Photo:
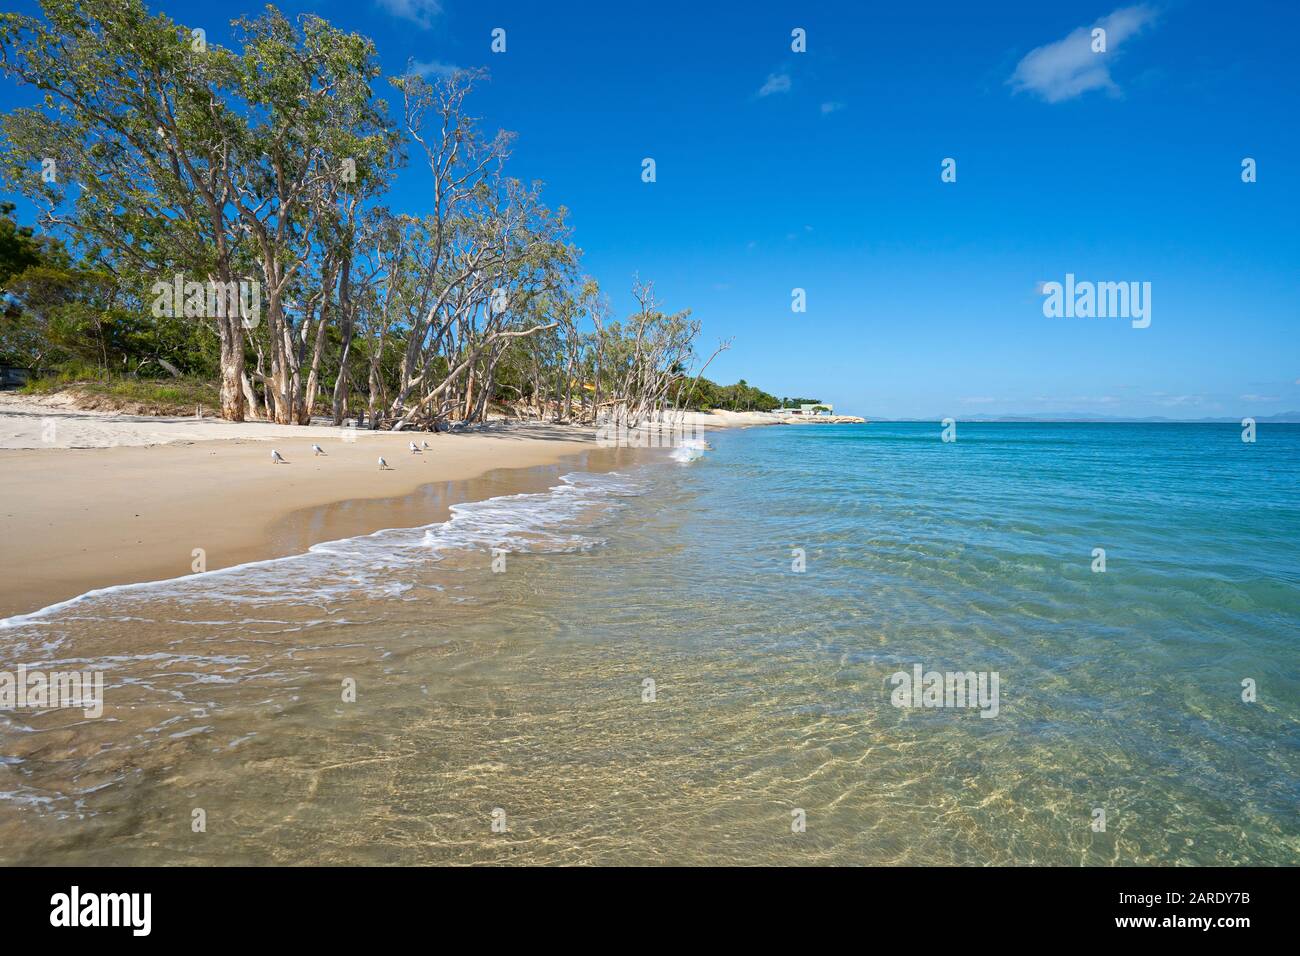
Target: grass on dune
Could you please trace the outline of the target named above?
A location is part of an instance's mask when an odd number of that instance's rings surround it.
[[[104,408],[141,406],[157,414],[193,414],[195,406],[202,405],[210,412],[219,408],[219,391],[216,382],[190,377],[157,379],[125,377],[89,376],[78,370],[67,370],[28,382],[21,390],[24,394],[45,395],[71,391],[79,400],[84,398],[88,407]]]

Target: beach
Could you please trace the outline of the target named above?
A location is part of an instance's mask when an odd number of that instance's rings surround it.
[[[11,395],[0,395],[0,513],[5,529],[4,575],[0,580],[0,618],[26,613],[102,587],[171,578],[301,552],[320,541],[365,534],[402,522],[417,524],[446,517],[446,505],[414,515],[399,502],[423,486],[468,480],[495,469],[517,469],[517,489],[533,488],[524,471],[597,450],[594,429],[556,425],[507,425],[470,433],[391,433],[318,426],[282,426],[263,422],[229,423],[218,419],[152,418],[85,411]],[[272,464],[271,449],[278,450],[289,464]],[[409,442],[431,446],[412,455]],[[319,443],[325,454],[317,457],[311,445]],[[392,469],[379,471],[381,455]]]
[[[498,420],[467,432],[380,432],[328,425],[292,426],[256,421],[233,423],[212,417],[161,417],[79,409],[59,395],[39,398],[0,392],[0,486],[5,504],[0,511],[8,540],[0,589],[0,618],[27,613],[99,588],[159,580],[297,553],[318,542],[446,517],[447,499],[433,506],[404,500],[425,485],[466,481],[495,469],[514,469],[516,490],[535,490],[537,479],[528,470],[592,453],[601,446],[595,427]],[[693,432],[791,423],[773,414],[717,411],[678,413],[671,422]],[[286,464],[272,463],[271,450],[280,452]],[[412,454],[409,442],[430,446]],[[475,493],[464,486],[455,500]],[[380,456],[390,468],[379,470]]]

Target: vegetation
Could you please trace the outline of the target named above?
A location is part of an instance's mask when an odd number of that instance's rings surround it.
[[[11,205],[0,216],[0,362],[32,368],[52,382],[87,381],[89,388],[187,401],[208,386],[223,417],[306,424],[313,414],[360,417],[372,427],[429,428],[449,420],[478,421],[493,407],[540,419],[636,423],[678,408],[772,409],[780,401],[744,382],[721,387],[702,376],[725,342],[706,357],[696,350],[701,325],[688,312],[663,309],[650,283],[634,280],[635,311],[617,321],[595,280],[581,274],[581,253],[571,242],[566,210],[545,205],[540,186],[508,175],[511,134],[486,132],[466,110],[479,72],[459,72],[430,82],[416,74],[389,78],[393,108],[375,92],[381,78],[372,41],[308,14],[291,21],[275,8],[234,23],[237,50],[208,44],[203,34],[147,12],[142,0],[42,0],[43,18],[0,14],[0,72],[42,93],[41,107],[13,110],[0,120],[0,181],[38,206],[40,235],[13,222]],[[428,190],[424,211],[402,211],[385,204],[395,172],[409,162],[423,168]]]
[[[736,384],[727,386],[719,385],[702,378],[692,395],[690,383],[685,383],[682,390],[688,395],[681,404],[684,408],[702,410],[715,408],[736,411],[770,411],[782,406],[777,398],[746,383],[743,379]]]
[[[154,410],[162,414],[190,414],[201,407],[205,414],[211,414],[219,405],[219,392],[214,380],[187,377],[159,380],[97,374],[75,366],[29,382],[21,391],[28,394],[48,394],[73,386],[83,397],[103,397],[114,408],[137,406]]]

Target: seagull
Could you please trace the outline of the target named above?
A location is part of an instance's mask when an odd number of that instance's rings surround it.
[[[315,456],[325,456],[325,453],[319,444],[313,444],[312,447]]]
[[[408,444],[412,454],[420,454],[422,453],[419,447],[412,441]]]
[[[383,457],[380,457],[378,460],[379,467],[381,471],[386,470],[392,470]]]
[[[430,447],[426,439],[422,442],[422,448],[425,449],[429,449]]]
[[[277,450],[273,449],[271,453],[273,464],[288,463]]]

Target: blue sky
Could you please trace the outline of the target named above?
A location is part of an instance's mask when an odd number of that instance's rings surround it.
[[[622,314],[634,273],[653,280],[665,307],[690,309],[704,322],[704,351],[722,337],[735,343],[709,370],[710,378],[834,402],[839,410],[884,418],[1069,413],[1185,417],[1263,415],[1300,409],[1300,276],[1296,37],[1300,8],[1292,2],[1006,3],[564,3],[404,0],[289,0],[278,5],[288,13],[313,12],[374,38],[386,69],[487,66],[492,75],[471,103],[486,125],[518,131],[513,174],[545,181],[549,203],[568,207],[585,263]],[[1045,318],[1040,282],[1079,280],[1151,282],[1151,327],[1135,330],[1127,319]],[[150,6],[225,43],[230,18],[259,10],[254,0],[153,0]],[[403,174],[391,203],[415,211],[424,204],[428,181],[414,165]],[[1108,52],[1092,54],[1088,30],[1107,27]],[[1242,158],[1257,160],[1258,182],[1241,182]],[[791,289],[806,289],[807,312],[791,312]],[[791,51],[791,29],[806,29],[807,53]],[[491,53],[491,30],[506,29],[506,53]],[[957,182],[941,183],[941,161],[956,159]],[[640,181],[644,157],[656,160],[657,182]],[[3,83],[0,105],[30,98]]]

